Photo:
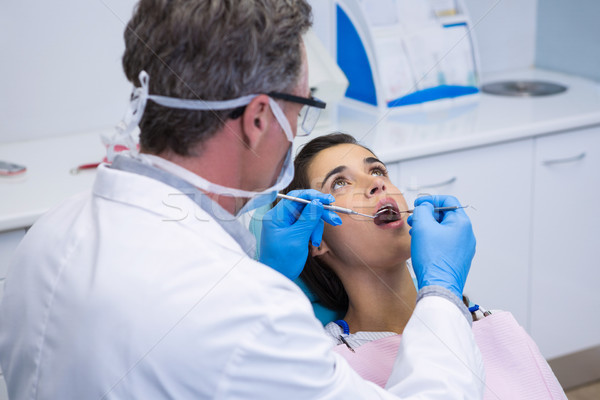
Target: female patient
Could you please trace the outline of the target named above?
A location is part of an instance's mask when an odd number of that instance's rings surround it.
[[[368,149],[359,145],[350,135],[333,134],[316,138],[304,146],[295,159],[296,176],[286,191],[312,188],[335,196],[335,205],[350,208],[368,215],[378,215],[375,219],[353,215],[340,215],[344,224],[336,227],[325,224],[323,239],[319,247],[310,246],[308,258],[301,277],[322,305],[343,315],[343,319],[326,325],[325,330],[331,336],[339,351],[362,376],[384,386],[387,380],[400,338],[414,308],[417,293],[406,261],[411,257],[410,232],[406,214],[399,212],[409,209],[402,194],[390,181],[385,165]],[[473,331],[482,352],[487,374],[486,398],[541,398],[566,398],[550,369],[529,337],[514,321],[509,313],[500,312],[473,324]],[[515,365],[508,365],[515,360],[506,360],[499,364],[497,355],[492,353],[499,352],[503,341],[508,341],[507,346],[529,350]],[[502,323],[505,328],[513,322],[515,329],[498,333],[493,323]],[[519,382],[519,377],[532,371],[541,376],[538,380],[528,376],[525,382]]]

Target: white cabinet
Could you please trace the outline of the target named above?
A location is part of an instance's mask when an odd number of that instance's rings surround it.
[[[600,197],[600,126],[587,129],[542,137],[535,140],[535,188],[532,211],[533,217],[532,256],[531,333],[544,355],[551,358],[600,345],[600,320],[596,317],[600,306],[600,258],[597,251],[600,246],[600,214],[598,208]]]
[[[8,396],[6,388],[6,386],[1,369],[0,371],[0,400],[8,400]],[[4,284],[4,280],[0,280],[0,300],[2,297]]]
[[[467,210],[472,221],[477,241],[477,250],[465,290],[473,301],[487,308],[509,310],[532,335],[545,357],[549,359],[600,346],[600,322],[594,311],[600,309],[600,260],[597,249],[600,245],[600,213],[596,210],[600,195],[600,125],[579,130],[403,161],[390,165],[392,181],[403,191],[409,204],[421,193],[456,195],[462,203],[475,207]]]
[[[6,384],[3,378],[2,379],[2,375],[0,375],[0,400],[9,400],[7,391]]]
[[[8,396],[4,379],[1,369],[0,370],[0,400],[7,400]],[[4,286],[4,280],[3,278],[0,282],[0,299],[2,298]]]
[[[403,192],[410,205],[419,193],[455,195],[463,204],[474,206],[466,211],[472,221],[477,241],[476,253],[464,292],[474,302],[488,309],[499,309],[510,310],[518,321],[526,327],[528,320],[529,260],[530,238],[531,172],[532,139],[399,162],[397,177],[392,176],[393,181]]]
[[[14,251],[26,233],[26,229],[18,229],[15,230],[0,232],[0,302],[2,298],[4,286],[4,279],[5,279],[9,263]],[[8,396],[5,383],[1,371],[0,372],[0,400],[8,400]]]
[[[14,251],[26,233],[26,229],[18,229],[2,232],[0,232],[0,300],[2,297],[2,290],[8,267]]]
[[[0,232],[0,283],[4,283],[4,278],[6,278],[6,273],[8,269],[8,265],[10,261],[15,250],[25,235],[27,231],[26,229],[17,229],[9,231]]]
[[[0,279],[5,278],[8,266],[13,253],[16,248],[26,233],[26,229],[16,229],[14,230],[0,232]]]

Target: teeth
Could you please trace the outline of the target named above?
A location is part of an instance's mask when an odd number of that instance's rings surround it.
[[[376,215],[382,214],[383,213],[398,214],[398,213],[391,204],[387,204],[385,205],[377,211]]]
[[[393,203],[384,204],[376,213],[374,221],[376,225],[383,225],[391,223],[397,221],[401,219],[400,214],[396,207]]]

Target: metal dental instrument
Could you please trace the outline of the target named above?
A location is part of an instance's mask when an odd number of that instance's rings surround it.
[[[336,212],[337,213],[352,215],[359,215],[370,218],[375,218],[375,216],[360,213],[350,209],[342,207],[330,205],[323,205],[324,209]],[[277,197],[306,204],[310,204],[312,201],[308,200],[296,197],[286,195],[282,194],[277,194]]]
[[[387,211],[387,209],[383,209],[378,212],[374,215],[369,215],[358,212],[351,209],[337,206],[327,205],[323,205],[324,209],[332,211],[343,214],[354,215],[358,215],[370,218],[375,218],[381,213]],[[311,201],[304,199],[296,197],[286,195],[282,194],[277,194],[277,197],[306,204],[310,204]],[[458,206],[444,207],[434,208],[434,211],[449,211],[456,210],[460,208],[465,208],[470,207],[467,205],[465,206]],[[399,211],[397,213],[413,213],[414,209],[409,210]]]
[[[469,206],[470,205],[467,205],[463,206],[458,206],[442,207],[434,208],[434,211],[450,211],[460,209],[468,208]],[[412,209],[408,210],[398,211],[398,213],[407,213],[412,214],[414,211],[414,209]],[[381,213],[387,211],[386,209],[383,209],[379,211],[374,215],[376,216]]]

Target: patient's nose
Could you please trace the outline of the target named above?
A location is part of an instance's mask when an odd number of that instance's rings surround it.
[[[385,182],[381,178],[377,177],[373,181],[369,191],[369,196],[372,196],[377,194],[386,190]]]

